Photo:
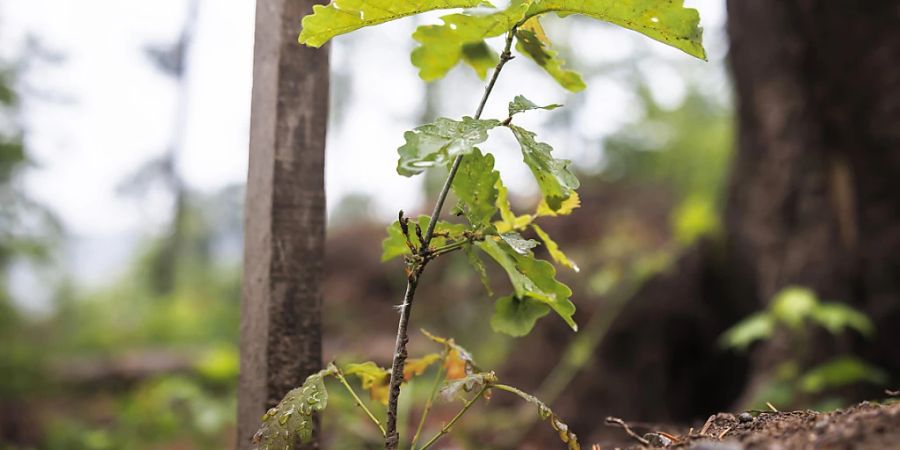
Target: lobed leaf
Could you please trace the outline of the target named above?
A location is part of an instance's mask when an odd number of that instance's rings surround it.
[[[508,232],[500,235],[500,238],[519,254],[524,255],[530,254],[531,250],[539,245],[537,241],[523,238],[518,232]]]
[[[432,365],[442,359],[442,355],[437,353],[432,353],[419,358],[409,359],[405,362],[403,373],[404,373],[404,381],[408,381],[414,377],[421,375]]]
[[[371,400],[387,405],[389,394],[390,371],[379,366],[373,362],[369,361],[370,362],[349,364],[344,371],[344,375],[354,375],[359,378],[363,389],[369,391]]]
[[[529,334],[538,319],[549,313],[550,309],[546,304],[532,298],[527,297],[521,298],[513,296],[499,298],[495,305],[495,310],[491,320],[491,326],[494,331],[506,334],[515,337],[520,337]]]
[[[451,401],[464,393],[468,393],[497,381],[496,375],[492,372],[487,373],[474,373],[458,379],[449,379],[440,390],[441,396],[447,401]]]
[[[579,267],[566,256],[559,248],[558,244],[541,228],[536,224],[532,224],[531,226],[539,237],[544,243],[552,259],[561,265],[568,267],[576,272],[580,271]]]
[[[324,370],[309,376],[301,386],[288,392],[282,400],[274,407],[270,409],[263,415],[261,426],[251,439],[255,450],[290,450],[295,448],[295,444],[297,439],[304,443],[312,441],[314,422],[313,413],[324,410],[327,405],[328,395],[324,382],[324,377],[334,375],[337,371],[332,365]]]
[[[464,213],[469,222],[475,227],[490,227],[493,216],[497,213],[496,205],[498,194],[496,186],[500,178],[499,173],[494,168],[494,157],[490,154],[482,154],[480,150],[475,148],[470,155],[463,159],[452,185],[453,190],[460,202],[460,208]]]
[[[535,259],[532,255],[521,255],[504,241],[497,241],[490,238],[475,244],[482,250],[490,256],[506,271],[514,290],[516,297],[522,298],[529,297],[544,303],[557,313],[573,330],[577,331],[578,327],[573,318],[575,306],[569,299],[572,293],[568,287],[555,279],[556,272],[552,264],[545,261]]]
[[[534,16],[516,30],[517,50],[528,57],[542,68],[564,88],[572,92],[579,92],[585,89],[586,85],[579,73],[565,68],[565,61],[558,57],[558,53],[551,49],[551,44],[537,16]]]
[[[300,43],[313,47],[319,47],[335,36],[348,33],[364,27],[381,24],[386,22],[432,10],[475,7],[483,4],[483,0],[332,0],[328,5],[314,5],[312,14],[305,16],[302,21],[302,29],[298,39]]]
[[[551,104],[543,106],[540,106],[536,104],[522,95],[518,95],[508,104],[508,112],[510,117],[514,116],[515,114],[522,113],[527,111],[540,109],[545,110],[553,110],[562,107],[562,105],[556,104]]]
[[[466,245],[464,249],[469,263],[479,276],[481,282],[490,297],[494,295],[490,285],[490,281],[484,263],[478,254],[471,245]]]
[[[579,182],[569,168],[571,161],[552,158],[552,147],[545,143],[535,141],[536,134],[514,125],[508,125],[521,147],[525,163],[529,166],[537,182],[546,203],[551,210],[557,211],[561,209],[564,201],[568,199],[579,186]]]
[[[450,14],[442,17],[443,25],[424,25],[417,28],[412,38],[420,44],[412,53],[411,58],[413,65],[419,68],[419,76],[426,81],[432,81],[442,77],[464,57],[464,48],[469,45],[484,45],[484,39],[499,36],[507,32],[523,19],[533,0],[513,0],[505,10],[482,15],[468,14]]]
[[[527,14],[527,18],[554,11],[563,15],[580,14],[611,23],[638,32],[655,40],[683,51],[688,54],[706,60],[706,55],[702,43],[702,29],[699,25],[699,13],[695,9],[683,7],[683,0],[543,0],[533,3]]]
[[[397,171],[400,175],[411,176],[421,173],[427,168],[435,166],[445,165],[449,162],[458,154],[469,154],[474,150],[474,146],[487,140],[489,130],[500,125],[498,120],[482,120],[465,117],[460,121],[444,118],[438,118],[435,122],[418,127],[411,131],[407,131],[404,135],[406,143],[398,149],[399,158]]]
[[[474,70],[479,78],[483,80],[486,79],[488,71],[497,65],[499,61],[499,55],[484,41],[474,43],[466,44],[462,46],[462,60]]]

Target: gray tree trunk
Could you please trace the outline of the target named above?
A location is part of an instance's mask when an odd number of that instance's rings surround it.
[[[247,449],[265,411],[276,404],[286,392],[302,383],[305,377],[321,368],[321,315],[325,221],[324,156],[329,90],[328,49],[311,49],[297,44],[302,17],[310,12],[315,0],[258,0],[257,5],[249,169],[246,199],[245,246],[241,332],[241,368],[238,398],[238,449]],[[304,448],[319,448],[315,443]]]

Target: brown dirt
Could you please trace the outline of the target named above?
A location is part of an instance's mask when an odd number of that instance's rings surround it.
[[[743,422],[737,414],[721,413],[710,417],[701,429],[692,429],[682,435],[649,433],[642,436],[656,442],[657,446],[638,444],[626,448],[630,450],[643,450],[653,448],[700,450],[883,450],[900,449],[900,402],[881,404],[865,402],[852,407],[828,413],[819,413],[814,411],[770,412],[759,412],[750,420],[745,416]],[[594,445],[593,450],[608,450],[616,447]]]

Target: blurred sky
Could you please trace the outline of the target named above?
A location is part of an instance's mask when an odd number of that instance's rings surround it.
[[[29,37],[35,38],[41,47],[64,58],[56,63],[33,61],[21,75],[23,115],[29,153],[39,166],[27,174],[27,190],[61,217],[70,236],[102,243],[105,237],[150,233],[169,220],[169,202],[163,197],[140,202],[119,193],[118,187],[145,162],[165,152],[173,133],[177,94],[175,81],[158,71],[143,49],[150,45],[169,45],[178,39],[188,12],[186,0],[158,0],[151,2],[123,0],[0,0],[0,56],[5,62],[30,61]],[[340,78],[334,94],[342,117],[330,128],[326,176],[329,207],[334,208],[346,194],[365,193],[375,198],[380,217],[387,218],[419,204],[421,180],[400,178],[395,171],[395,150],[402,142],[402,132],[418,124],[424,87],[408,60],[415,19],[407,19],[337,39],[333,48],[333,69]],[[244,180],[246,176],[255,6],[253,1],[201,0],[195,34],[188,56],[188,114],[177,168],[190,187],[209,192]],[[657,100],[676,106],[685,89],[680,70],[697,72],[692,76],[726,89],[720,63],[724,55],[724,0],[686,1],[701,12],[712,63],[705,65],[675,50],[623,30],[587,21],[548,24],[551,38],[571,45],[572,63],[590,66],[627,62],[637,51],[655,56],[641,61],[639,69],[649,80]],[[592,114],[573,116],[571,128],[541,127],[547,119],[529,116],[523,124],[536,127],[542,139],[555,145],[561,155],[589,165],[598,161],[596,141],[638,115],[633,96],[615,80],[600,76],[590,79],[581,104]],[[512,96],[523,93],[538,102],[574,102],[543,73],[521,60],[509,66],[485,115],[499,117]],[[470,71],[457,69],[440,83],[441,113],[450,117],[473,113],[482,84]],[[533,188],[518,157],[498,155],[498,164],[511,188],[527,192]],[[440,14],[431,14],[424,20],[435,20]]]

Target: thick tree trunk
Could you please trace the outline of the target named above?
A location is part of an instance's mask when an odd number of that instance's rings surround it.
[[[258,427],[262,414],[280,400],[288,390],[301,384],[306,376],[321,368],[321,321],[325,220],[324,168],[325,131],[328,114],[329,71],[327,50],[317,50],[300,46],[297,42],[301,18],[311,11],[315,0],[258,0],[257,14],[249,173],[247,189],[243,299],[241,316],[241,367],[238,398],[238,449],[249,449],[251,437]],[[314,444],[303,448],[319,448]]]
[[[859,351],[893,374],[900,373],[900,353],[894,348],[900,337],[900,241],[900,5],[896,0],[840,1],[771,0],[732,0],[728,1],[732,64],[738,100],[739,138],[726,217],[730,269],[745,281],[746,294],[761,307],[781,288],[793,284],[811,287],[824,299],[844,301],[862,309],[874,319],[879,331],[874,343],[821,341],[816,350],[820,358],[833,356],[836,351]],[[763,374],[774,361],[773,352],[764,351],[755,358],[756,371]]]

